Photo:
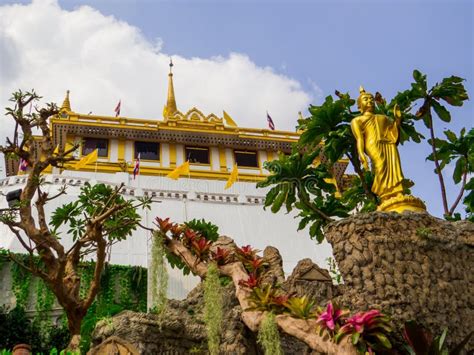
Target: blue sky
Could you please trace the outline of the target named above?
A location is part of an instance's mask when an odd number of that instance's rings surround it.
[[[296,119],[296,110],[305,108],[310,103],[318,104],[336,89],[356,95],[360,84],[370,91],[378,91],[389,98],[410,85],[412,70],[416,68],[427,74],[430,84],[452,74],[465,78],[467,91],[473,96],[474,42],[474,7],[472,1],[201,1],[59,1],[60,15],[65,18],[85,4],[97,10],[99,14],[85,13],[83,22],[92,17],[102,16],[101,21],[113,21],[116,26],[126,25],[137,29],[140,46],[155,46],[154,51],[163,55],[160,72],[156,80],[163,78],[166,67],[165,57],[176,57],[175,77],[178,102],[193,102],[196,106],[215,111],[230,108],[242,125],[265,127],[264,108],[269,109],[278,128],[290,129]],[[431,164],[424,161],[428,148],[410,143],[400,148],[405,175],[415,181],[414,194],[427,201],[431,213],[440,216],[442,212],[438,186]],[[470,100],[463,108],[452,108],[453,123],[449,126],[438,121],[437,130],[439,134],[445,126],[457,132],[462,127],[473,127],[474,107]],[[73,94],[76,90],[75,102],[86,109],[84,102],[94,102],[94,95],[86,96],[91,89],[82,89],[77,79],[67,83]],[[123,49],[117,42],[108,63],[112,66],[132,53],[124,43]],[[60,101],[65,88],[54,82],[43,90],[56,101]],[[212,78],[212,85],[206,85],[206,76],[200,78],[201,85],[198,91],[192,83],[197,70]],[[46,16],[36,26],[51,26],[51,13],[40,15],[41,11],[32,10],[32,16]],[[226,69],[236,67],[243,68],[240,75],[226,77]],[[29,81],[24,79],[10,80],[4,87],[8,89]],[[129,111],[138,117],[150,116],[147,110],[134,110],[131,106]],[[4,73],[16,66],[4,59],[2,66]],[[230,85],[226,95],[214,90],[221,85]],[[115,76],[123,76],[125,71],[133,70],[133,62],[125,64],[128,69],[119,71]],[[49,50],[59,58],[64,52],[57,46]],[[164,96],[164,86],[156,82],[158,97]],[[97,78],[102,72],[98,70],[90,76],[98,88]],[[31,85],[41,86],[40,76],[36,75]],[[109,108],[116,96],[125,95],[124,91],[110,96]],[[137,61],[149,54],[141,52],[132,58]],[[130,105],[147,94],[141,93],[137,98],[129,99]],[[456,188],[450,187],[451,201],[455,198]],[[244,106],[257,107],[255,111],[242,111]],[[67,44],[68,53],[72,52],[75,42]],[[17,3],[12,1],[0,1],[0,11],[2,5]],[[16,47],[6,40],[2,48]],[[85,55],[84,46],[80,56],[74,56],[74,62]],[[237,63],[231,57],[232,52],[238,54]],[[7,94],[1,91],[2,104]],[[38,0],[38,2],[55,3],[51,0]],[[73,41],[69,36],[64,36],[64,41]],[[69,72],[76,70],[72,63]],[[127,98],[121,97],[126,107]],[[4,33],[8,32],[8,23],[4,29]],[[421,126],[422,133],[427,133]]]

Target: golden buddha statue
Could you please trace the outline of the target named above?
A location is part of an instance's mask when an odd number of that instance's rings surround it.
[[[358,107],[362,114],[354,118],[351,122],[351,128],[357,142],[357,148],[361,162],[367,171],[369,168],[367,156],[370,158],[374,175],[374,181],[372,187],[372,191],[381,198],[381,203],[377,210],[384,211],[394,211],[401,212],[405,210],[420,211],[426,211],[426,208],[422,201],[412,196],[404,195],[403,183],[404,177],[402,172],[400,159],[397,147],[399,140],[399,130],[401,122],[401,112],[396,105],[394,109],[394,120],[382,114],[375,114],[375,104],[373,95],[367,92],[361,87],[360,90],[360,95],[357,101]]]

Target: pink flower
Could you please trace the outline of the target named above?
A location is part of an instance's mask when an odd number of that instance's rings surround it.
[[[334,330],[337,320],[341,317],[343,313],[341,309],[336,309],[335,311],[334,307],[330,301],[327,305],[326,311],[320,314],[320,315],[317,320],[317,323],[319,323],[323,325],[331,330]]]
[[[346,324],[341,328],[341,333],[347,333],[353,330],[358,333],[363,333],[364,328],[370,328],[376,320],[377,317],[381,316],[380,311],[376,310],[371,310],[364,313],[358,313],[347,320]]]

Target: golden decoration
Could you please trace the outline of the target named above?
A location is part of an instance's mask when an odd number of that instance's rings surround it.
[[[412,196],[404,195],[403,181],[404,177],[402,171],[400,159],[397,147],[399,140],[399,129],[401,122],[401,112],[396,105],[394,111],[395,121],[382,114],[375,114],[375,103],[373,95],[367,92],[360,86],[360,94],[357,102],[361,115],[354,118],[351,122],[351,128],[357,142],[357,150],[364,169],[369,170],[367,156],[370,158],[374,175],[374,181],[372,187],[372,191],[381,198],[381,203],[377,210],[381,211],[392,211],[401,212],[405,210],[418,211],[426,211],[426,207],[422,201]]]

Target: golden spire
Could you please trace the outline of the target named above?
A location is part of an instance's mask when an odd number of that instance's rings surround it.
[[[60,109],[60,111],[72,112],[71,107],[69,96],[70,91],[68,90],[67,89],[66,96]]]
[[[164,117],[167,118],[173,115],[177,110],[176,102],[174,93],[173,76],[172,70],[173,64],[171,57],[169,66],[170,68],[168,84],[168,92],[167,103],[164,109]]]

